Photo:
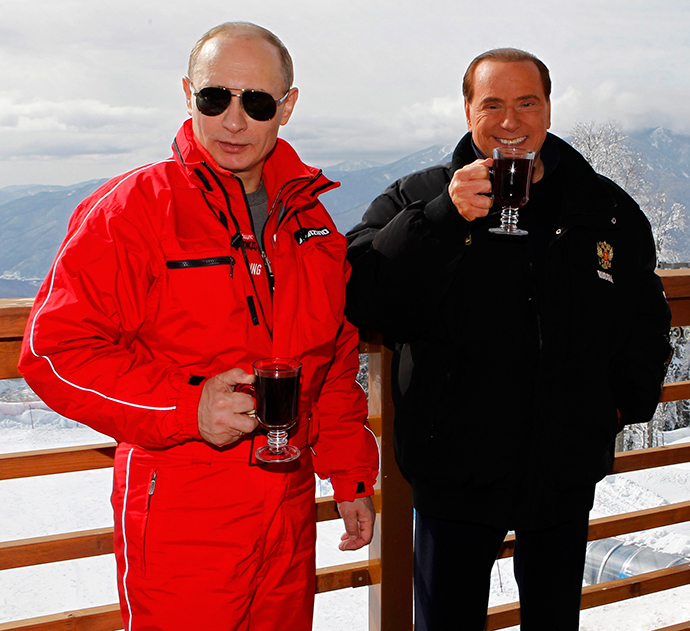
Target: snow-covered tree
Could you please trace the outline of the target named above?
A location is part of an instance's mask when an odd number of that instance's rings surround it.
[[[675,262],[680,258],[675,248],[677,235],[686,227],[685,205],[668,200],[665,192],[654,187],[648,175],[651,168],[642,160],[640,155],[629,147],[619,125],[612,120],[598,126],[593,122],[576,124],[572,131],[572,145],[582,154],[598,173],[610,178],[625,190],[638,203],[650,222],[654,236],[658,261]]]
[[[629,147],[619,125],[613,120],[598,126],[594,122],[579,123],[573,127],[571,144],[579,151],[598,173],[610,178],[620,186],[638,203],[650,222],[655,242],[657,261],[676,262],[680,257],[675,249],[676,237],[686,226],[685,206],[668,199],[665,192],[654,187],[648,177],[650,168],[642,159],[640,155]],[[618,451],[659,446],[663,443],[663,430],[673,429],[687,425],[690,412],[685,401],[660,405],[654,417],[649,423],[629,426],[618,436],[616,447]],[[673,337],[674,355],[668,377],[675,381],[687,379],[690,361],[690,349],[688,344],[690,329],[677,328]]]

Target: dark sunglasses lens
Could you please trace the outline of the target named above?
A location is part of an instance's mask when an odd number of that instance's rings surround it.
[[[213,117],[222,114],[227,108],[232,97],[229,91],[219,88],[207,87],[199,91],[196,96],[196,102],[198,110],[204,115]]]
[[[275,115],[277,110],[275,101],[271,95],[267,93],[259,91],[247,91],[242,93],[242,104],[244,109],[249,116],[255,120],[260,121],[267,121],[272,119]]]

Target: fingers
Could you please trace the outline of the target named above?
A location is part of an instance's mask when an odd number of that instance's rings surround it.
[[[448,189],[450,197],[461,216],[468,221],[472,221],[476,218],[486,216],[493,204],[491,193],[492,188],[489,169],[493,164],[493,160],[489,158],[482,160],[478,160],[456,171],[453,176]]]
[[[356,550],[370,543],[372,539],[376,514],[372,501],[370,497],[356,499],[352,502],[342,502],[338,503],[338,509],[343,519],[346,531],[341,538],[341,542],[338,546],[340,550]]]
[[[251,384],[254,380],[253,376],[237,368],[215,376],[205,381],[198,408],[198,426],[201,437],[206,441],[217,446],[224,446],[234,443],[245,435],[254,431],[258,424],[257,420],[249,414],[254,411],[254,400],[251,395],[236,391],[236,387],[241,384]]]

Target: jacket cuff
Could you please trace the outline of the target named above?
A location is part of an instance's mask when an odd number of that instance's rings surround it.
[[[374,494],[373,482],[366,480],[358,480],[349,478],[337,477],[331,477],[331,482],[334,492],[334,498],[335,502],[352,501],[355,499],[370,496]]]
[[[178,399],[176,415],[179,428],[180,428],[179,437],[185,440],[194,439],[201,440],[198,424],[198,410],[199,402],[203,388],[203,382],[206,380],[195,380],[193,378],[180,387],[180,398]]]
[[[423,212],[432,223],[440,223],[446,220],[453,215],[458,215],[459,218],[464,220],[459,214],[449,195],[447,186],[440,195],[428,202]]]

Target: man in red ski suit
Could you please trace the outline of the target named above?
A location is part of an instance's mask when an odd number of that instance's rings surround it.
[[[370,542],[375,515],[371,498],[378,468],[378,449],[366,422],[366,398],[355,380],[358,369],[358,332],[343,316],[347,274],[346,243],[317,197],[334,186],[319,170],[304,165],[290,146],[277,137],[280,126],[288,122],[298,97],[288,50],[271,32],[249,23],[227,23],[207,32],[193,49],[184,86],[190,116],[174,139],[172,157],[112,179],[75,210],[64,242],[36,299],[27,329],[19,367],[29,383],[51,408],[118,440],[114,477],[115,547],[124,630],[207,631],[311,630],[315,585],[315,548],[314,473],[331,480],[345,528],[340,549],[357,549]],[[266,440],[250,413],[254,399],[234,387],[252,382],[251,365],[256,359],[271,357],[294,357],[302,363],[299,420],[289,440],[302,450],[298,461],[285,465],[259,465],[253,454]]]

